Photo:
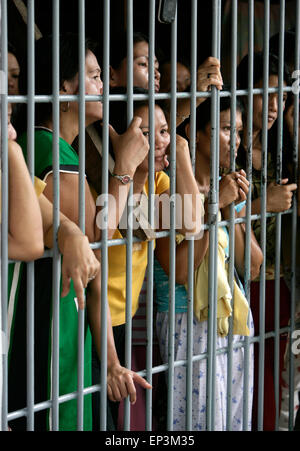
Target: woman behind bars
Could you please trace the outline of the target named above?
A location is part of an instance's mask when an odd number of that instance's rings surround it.
[[[53,350],[51,346],[52,330],[52,259],[44,259],[36,261],[35,270],[35,331],[37,335],[34,360],[35,364],[35,402],[45,401],[51,397],[52,378],[51,365]],[[77,102],[60,102],[59,137],[60,205],[62,213],[78,224],[79,216],[78,205],[79,185],[79,163],[78,156],[71,145],[78,132],[79,111]],[[77,391],[77,352],[78,304],[72,283],[68,295],[59,299],[60,336],[59,345],[59,395]],[[48,183],[43,193],[49,200],[53,200],[53,177],[52,154],[53,128],[51,104],[38,104],[36,108],[36,117],[38,126],[35,131],[35,174]],[[148,144],[139,127],[139,119],[135,118],[129,128],[122,136],[114,135],[114,150],[116,154],[116,171],[125,171],[133,176],[136,168],[148,152]],[[110,314],[108,309],[108,394],[115,399],[121,399],[129,395],[132,402],[136,400],[135,382],[146,388],[150,388],[149,384],[138,375],[120,366],[114,345],[110,320]],[[100,357],[100,272],[91,279],[86,294],[87,320],[84,344],[84,387],[91,386],[91,331]],[[60,61],[60,94],[78,94],[78,36],[69,34],[60,37],[59,55]],[[37,42],[36,53],[36,94],[50,94],[52,90],[52,38],[43,38]],[[11,353],[16,356],[16,360],[11,359],[10,372],[10,411],[24,407],[25,387],[20,381],[20,374],[25,374],[24,362],[20,362],[17,356],[27,354],[21,351],[25,345],[24,335],[14,338],[14,346]],[[101,71],[97,61],[92,43],[86,39],[85,46],[85,94],[100,95],[102,91]],[[96,205],[85,180],[85,231],[91,243],[100,240],[101,232],[96,225]],[[77,401],[73,400],[59,405],[59,430],[74,430],[77,426]],[[120,211],[110,210],[108,224],[109,234],[113,233],[128,193],[123,191],[119,198],[119,183],[113,179],[109,188],[111,193],[120,199]],[[86,126],[102,117],[102,103],[97,102],[86,102],[85,115]],[[51,412],[45,410],[35,415],[35,429],[51,429]],[[84,429],[92,429],[91,396],[85,396],[84,405]],[[19,287],[18,300],[26,290],[26,277],[22,277]],[[27,138],[25,133],[19,140],[26,155]],[[13,428],[24,428],[24,422],[16,419]],[[23,327],[22,311],[18,309],[17,315]],[[123,150],[126,154],[126,162],[122,155]],[[19,302],[18,307],[22,307],[23,303]],[[95,253],[99,260],[99,252]],[[21,380],[25,382],[25,375]],[[19,328],[24,331],[24,327]]]
[[[276,154],[277,146],[268,139],[267,156],[267,187],[266,212],[274,213],[287,211],[291,206],[293,194],[297,187],[296,183],[291,183],[287,177],[278,179],[276,172]],[[262,141],[263,119],[263,96],[261,94],[253,96],[252,148],[252,201],[251,208],[252,214],[261,214],[261,188],[263,148]],[[265,303],[266,312],[265,323],[265,332],[274,331],[275,289],[275,247],[276,219],[274,215],[266,220],[266,270]],[[264,381],[264,415],[263,430],[274,430],[276,413],[274,379],[274,339],[270,338],[265,341],[265,350]],[[288,326],[290,310],[289,304],[290,300],[289,291],[283,277],[280,277],[280,327]],[[271,129],[277,120],[279,102],[283,102],[284,109],[287,93],[283,92],[283,98],[279,100],[278,92],[268,94],[267,128],[268,136]],[[259,312],[260,302],[260,277],[251,283],[251,305],[256,333],[258,332],[260,323]],[[263,88],[263,53],[254,53],[254,60],[253,83],[254,88]],[[275,55],[269,54],[269,63],[268,86],[271,88],[278,87],[278,59]],[[238,83],[240,89],[248,89],[248,55],[243,58],[238,68]],[[253,428],[257,428],[258,378],[258,346],[255,344],[255,376],[254,395]],[[245,127],[238,155],[238,166],[246,169],[247,159],[247,131]],[[282,371],[284,352],[286,344],[286,337],[283,333],[280,338],[280,351],[278,371]],[[258,242],[261,240],[261,222],[259,218],[251,224]],[[289,73],[285,67],[284,72],[284,87],[289,83]],[[247,115],[248,111],[246,98],[244,98],[245,107],[244,124],[247,124]]]
[[[244,341],[244,335],[253,335],[253,326],[250,312],[241,284],[235,274],[234,302],[233,315],[230,307],[231,292],[227,280],[228,276],[226,262],[229,255],[228,233],[226,226],[218,229],[218,267],[217,328],[216,349],[227,348],[228,320],[233,316],[233,344]],[[195,240],[194,277],[193,352],[193,357],[208,352],[209,337],[208,332],[208,256],[213,250],[209,250],[209,230],[205,230],[202,238]],[[233,431],[251,427],[251,415],[253,380],[253,352],[250,347],[248,375],[244,374],[245,358],[243,347],[238,347],[233,350],[231,390],[233,395],[229,399],[231,411],[231,422]],[[188,241],[178,237],[176,251],[175,332],[174,360],[185,360],[187,356],[188,324],[187,310],[188,300],[187,292],[188,274]],[[169,245],[168,238],[163,238],[157,242],[156,252],[155,275],[157,310],[156,326],[163,363],[168,363],[169,349],[169,285],[168,280],[169,268],[168,253]],[[211,102],[209,98],[197,108],[196,127],[196,153],[195,176],[201,193],[207,198],[210,184],[211,124]],[[235,202],[236,217],[245,217],[245,200],[250,186],[243,170],[220,176],[219,189],[219,219],[230,219],[230,203]],[[203,359],[193,363],[192,394],[192,430],[205,430],[207,426],[206,418],[208,409],[207,387],[208,383],[206,376],[207,360]],[[227,430],[227,352],[222,352],[216,356],[215,396],[212,400],[215,410],[215,420],[212,426],[215,430]],[[186,367],[177,366],[174,370],[174,384],[172,388],[174,397],[173,414],[173,430],[186,430],[187,407],[186,402]],[[220,146],[219,151],[221,168],[228,170],[230,166],[230,99],[221,97],[220,102]],[[244,275],[245,231],[245,224],[236,224],[235,229],[235,267],[240,277]],[[257,277],[262,260],[262,253],[253,235],[251,245],[251,277]],[[236,150],[239,146],[242,127],[241,105],[237,103],[236,122]],[[248,395],[249,408],[248,413],[248,425],[243,425],[243,396]],[[249,378],[248,392],[244,394],[244,376]],[[185,126],[186,134],[191,139],[189,122]],[[205,205],[205,219],[207,220],[207,199]],[[247,325],[248,313],[250,330]]]
[[[108,285],[108,297],[112,318],[112,322],[118,354],[121,363],[124,362],[125,354],[126,292],[126,245],[112,246],[108,249],[109,270]],[[177,135],[176,148],[176,154],[177,192],[183,201],[183,209],[186,213],[187,223],[178,224],[182,233],[189,233],[193,234],[199,231],[201,224],[201,218],[202,204],[192,169],[187,141],[181,137]],[[154,134],[155,138],[154,161],[154,194],[169,201],[169,178],[164,171],[168,164],[167,154],[169,150],[170,136],[165,114],[160,106],[156,104],[154,113],[155,125]],[[145,240],[134,244],[132,256],[132,318],[137,312],[139,296],[144,279],[147,265],[147,254],[148,244]],[[148,180],[148,155],[137,169],[133,178],[133,191],[136,201],[146,205],[146,217],[148,214],[147,199],[145,195],[149,195]],[[115,101],[111,103],[110,116],[110,122],[118,133],[122,133],[126,128],[126,101]],[[134,101],[134,114],[141,118],[140,128],[144,136],[148,139],[150,133],[149,114],[149,106],[148,101],[138,101]],[[164,227],[168,228],[168,224],[162,221],[162,203],[157,211],[156,226],[159,230]],[[147,94],[146,90],[135,88],[134,93]],[[114,239],[122,238],[122,234],[117,230],[114,235]],[[186,199],[185,194],[190,194],[189,200]],[[196,222],[196,211],[200,213]],[[111,134],[112,142],[114,141],[114,134]],[[114,416],[117,420],[117,411]],[[124,89],[118,91],[124,93]]]

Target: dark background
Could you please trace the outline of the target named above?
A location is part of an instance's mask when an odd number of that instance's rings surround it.
[[[212,0],[198,0],[197,29],[197,44],[198,66],[207,57],[211,55],[212,35]],[[191,0],[177,0],[177,55],[178,59],[190,63],[191,34]],[[14,0],[8,0],[8,40],[14,45],[18,59],[24,72],[26,71],[26,49],[27,33],[25,24],[14,4]],[[103,49],[103,0],[86,0],[85,4],[86,18],[85,16],[86,35],[100,43],[99,48]],[[163,24],[158,21],[158,12],[159,0],[156,0],[156,21],[155,32],[156,44],[155,51],[160,63],[165,59],[170,59],[171,39],[171,24]],[[60,32],[69,31],[78,32],[78,0],[60,0]],[[52,34],[52,0],[35,0],[35,22],[42,34]],[[111,18],[110,29],[111,36],[120,31],[126,30],[126,0],[110,0],[110,7]],[[147,35],[149,30],[149,0],[133,0],[134,22],[134,31],[140,31]],[[226,34],[222,35],[221,46],[221,62],[223,78],[226,84],[230,75],[230,57],[231,39],[230,35],[231,23],[227,15]],[[239,31],[236,38],[238,42],[246,39],[247,27],[243,26]],[[255,36],[259,30],[260,38],[262,40],[262,17],[255,21]],[[289,16],[293,15],[295,0],[286,0],[286,10],[290,6]],[[224,11],[227,2],[222,0],[222,21],[225,16]],[[270,5],[279,4],[279,0],[271,0]],[[238,5],[249,2],[247,0],[238,0]],[[256,0],[255,4],[263,3],[263,0]],[[97,55],[101,65],[101,53]]]

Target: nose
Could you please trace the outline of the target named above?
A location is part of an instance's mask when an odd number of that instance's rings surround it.
[[[99,90],[101,96],[103,93],[103,82],[101,78],[100,79],[99,86]]]
[[[278,111],[278,97],[275,93],[274,95],[271,95],[269,99],[269,111],[276,112]]]
[[[14,86],[14,82],[13,77],[9,76],[8,76],[8,85],[9,87],[13,87]]]
[[[241,139],[240,133],[238,131],[236,134],[236,149],[237,151],[240,145]]]
[[[163,138],[160,132],[155,134],[155,147],[158,151],[159,150],[162,148],[163,148],[164,142]]]
[[[161,76],[160,72],[159,72],[158,68],[155,68],[155,78],[156,80],[160,80]]]

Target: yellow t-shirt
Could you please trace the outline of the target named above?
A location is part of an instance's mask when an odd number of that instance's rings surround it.
[[[109,265],[108,272],[108,298],[110,309],[112,322],[112,326],[117,326],[125,323],[126,299],[126,245],[112,246],[108,248],[108,261]],[[132,258],[132,316],[134,316],[138,308],[138,301],[145,275],[147,264],[147,242],[141,242],[139,247],[133,249]],[[159,172],[155,174],[155,181],[154,190],[155,194],[161,194],[169,188],[169,177],[163,172]],[[117,229],[112,239],[119,239],[123,236]],[[145,186],[146,195],[148,193],[148,182]]]
[[[43,192],[46,186],[46,183],[40,179],[36,177],[34,177],[34,187],[37,197],[39,197]]]

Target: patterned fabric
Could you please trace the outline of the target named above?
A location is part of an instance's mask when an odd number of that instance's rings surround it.
[[[207,399],[206,386],[207,359],[203,359],[193,364],[192,419],[192,430],[197,431],[206,430]],[[232,422],[232,430],[237,431],[243,430],[243,414],[244,386],[244,370],[245,356],[243,347],[233,349],[232,358],[232,396],[231,400]],[[215,399],[214,403],[215,409],[215,420],[214,429],[218,431],[226,430],[227,392],[227,353],[224,352],[216,355]],[[182,366],[174,368],[174,382],[173,427],[174,431],[186,431],[186,368]],[[174,355],[175,361],[186,359],[187,341],[187,313],[175,314],[175,349]],[[208,321],[198,322],[194,317],[193,324],[193,355],[199,355],[207,352],[208,332]],[[164,363],[168,363],[168,313],[157,313],[156,325],[162,359]],[[248,394],[248,429],[251,430],[251,419],[253,388],[253,345],[250,345],[248,379],[249,385]],[[216,349],[226,348],[228,344],[228,338],[216,337]],[[233,343],[237,343],[245,339],[241,336],[233,336]],[[254,332],[252,317],[250,320],[250,335],[253,336]]]

